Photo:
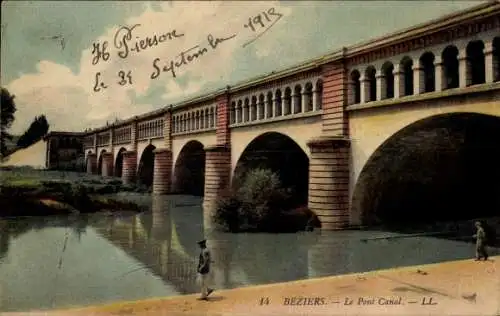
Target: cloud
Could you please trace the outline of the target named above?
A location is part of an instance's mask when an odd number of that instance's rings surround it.
[[[119,25],[107,29],[94,42],[102,44],[107,41],[108,61],[101,60],[97,65],[92,65],[92,42],[82,53],[78,73],[73,73],[69,67],[47,60],[39,61],[36,73],[24,74],[6,86],[15,96],[18,110],[13,128],[14,133],[21,133],[36,115],[45,114],[51,124],[51,130],[67,130],[78,131],[88,127],[96,127],[116,117],[125,118],[152,110],[160,106],[170,104],[203,92],[204,88],[216,85],[225,86],[238,67],[236,56],[243,54],[245,50],[252,49],[257,57],[265,57],[278,48],[279,42],[265,38],[267,34],[258,39],[259,46],[241,47],[263,31],[270,23],[262,12],[272,21],[277,17],[268,13],[271,8],[284,15],[283,20],[291,14],[291,9],[283,6],[278,2],[217,2],[211,1],[195,2],[162,2],[157,12],[147,3],[142,14],[131,17]],[[155,80],[150,78],[154,72],[153,61],[158,58],[157,64],[159,68],[170,65],[171,61],[180,62],[180,53],[198,44],[198,48],[186,53],[185,64],[175,70],[176,78],[169,71],[160,73]],[[128,34],[130,40],[126,42],[131,49],[140,39],[154,41],[154,36],[165,41],[142,49],[138,52],[129,50],[127,58],[119,58],[118,53],[125,53],[123,39]],[[159,100],[147,100],[151,86],[160,84],[166,90]],[[100,80],[108,87],[99,92],[93,91],[97,71],[101,73]],[[208,42],[209,34],[214,39],[234,37],[217,44],[215,50]],[[253,28],[243,26],[260,13],[263,28],[257,19],[253,20]],[[127,85],[119,85],[121,70]],[[187,56],[205,48],[197,58]],[[131,28],[135,26],[129,35],[124,27]],[[128,73],[133,83],[128,83]],[[143,101],[137,103],[137,97]]]

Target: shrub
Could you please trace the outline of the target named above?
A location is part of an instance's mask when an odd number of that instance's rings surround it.
[[[284,215],[286,210],[283,206],[287,204],[289,197],[284,188],[282,188],[278,175],[267,169],[255,169],[249,171],[236,188],[229,192],[228,197],[221,199],[217,204],[213,220],[219,227],[233,232],[241,230],[250,231],[274,231],[282,227],[284,223],[281,220]]]

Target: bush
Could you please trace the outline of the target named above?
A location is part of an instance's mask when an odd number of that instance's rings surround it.
[[[249,171],[246,176],[242,181],[238,181],[239,186],[230,191],[227,197],[218,201],[213,218],[214,223],[222,228],[233,232],[240,231],[259,231],[272,232],[280,230],[290,231],[289,224],[293,226],[295,230],[303,229],[305,225],[298,225],[292,221],[288,221],[292,215],[290,202],[290,197],[286,190],[281,185],[278,175],[267,169],[255,169]]]

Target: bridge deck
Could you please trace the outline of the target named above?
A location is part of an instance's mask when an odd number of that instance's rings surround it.
[[[500,315],[500,256],[490,258],[487,262],[476,262],[472,260],[465,260],[401,268],[317,279],[218,291],[214,292],[209,302],[196,300],[196,294],[162,299],[154,299],[135,302],[128,302],[48,313],[43,315],[215,315],[392,315]],[[314,298],[308,301],[304,299],[295,299],[292,303],[301,305],[284,305],[285,298],[306,296]],[[269,305],[258,305],[262,297],[269,297]],[[382,305],[390,298],[394,299],[400,305]],[[326,305],[307,305],[316,302]],[[353,302],[347,306],[345,302]]]

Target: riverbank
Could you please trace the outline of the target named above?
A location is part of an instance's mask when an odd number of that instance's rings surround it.
[[[111,304],[107,305],[55,311],[24,313],[23,315],[190,315],[312,315],[458,315],[477,316],[500,315],[500,256],[495,256],[486,261],[464,260],[400,268],[298,281],[217,291],[213,293],[208,301],[197,300],[198,295],[190,295]]]
[[[141,192],[139,187],[131,186],[123,186],[120,179],[107,179],[74,172],[58,172],[42,170],[37,170],[30,168],[3,168],[1,170],[0,187],[0,216],[4,217],[21,216],[35,216],[58,215],[99,212],[104,211],[143,211],[138,205],[104,196],[120,192]]]

